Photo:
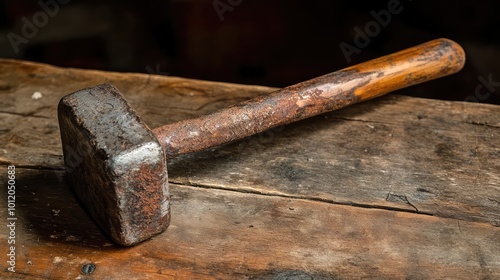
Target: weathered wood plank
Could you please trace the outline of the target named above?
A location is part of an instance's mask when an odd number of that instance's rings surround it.
[[[500,107],[490,105],[441,101],[398,96],[389,96],[341,110],[327,115],[287,126],[220,148],[171,160],[169,170],[171,182],[242,190],[329,201],[335,203],[404,210],[500,225],[500,140]],[[216,109],[273,90],[265,87],[248,86],[137,74],[126,74],[74,69],[62,69],[40,64],[3,60],[0,64],[0,91],[3,98],[0,104],[0,117],[5,125],[0,136],[0,162],[13,162],[20,166],[26,166],[61,169],[62,157],[56,118],[56,104],[61,96],[84,87],[106,82],[116,84],[124,93],[133,106],[151,127],[212,111]],[[34,91],[41,91],[45,96],[37,101],[30,98]]]
[[[351,107],[329,115],[308,120],[216,149],[177,158],[170,161],[169,169],[171,181],[178,183],[209,186],[225,189],[244,189],[248,191],[322,200],[343,204],[398,209],[474,221],[480,221],[500,226],[500,134],[500,106],[478,106],[478,111],[472,111],[468,104],[392,96],[358,106]]]
[[[0,181],[5,182],[6,165],[15,164],[18,169],[18,274],[5,274],[6,262],[2,262],[1,278],[85,278],[79,271],[83,263],[94,262],[98,267],[94,275],[97,280],[109,275],[110,279],[135,278],[264,278],[311,277],[320,279],[369,277],[388,278],[500,278],[500,227],[500,140],[500,106],[420,99],[392,95],[267,132],[257,136],[206,151],[169,160],[169,171],[173,192],[173,222],[167,232],[137,247],[127,249],[115,247],[104,237],[76,202],[65,184],[56,114],[57,101],[64,95],[84,87],[106,82],[115,84],[151,127],[208,112],[272,90],[272,88],[200,81],[179,78],[58,68],[40,64],[0,59]],[[6,244],[6,231],[0,231],[0,244]],[[37,100],[30,98],[37,90],[44,96]],[[5,200],[0,200],[0,207],[5,208]],[[0,218],[6,220],[5,211]]]
[[[64,183],[60,182],[55,172],[26,169],[18,169],[17,217],[17,250],[16,275],[5,272],[6,262],[1,262],[0,278],[19,279],[150,279],[233,279],[237,278],[270,279],[317,279],[384,278],[433,279],[442,278],[465,279],[493,279],[500,276],[500,229],[483,224],[402,212],[344,206],[315,201],[173,185],[172,204],[174,215],[171,227],[164,233],[138,246],[130,248],[120,248],[109,243],[80,208]],[[81,275],[80,268],[87,263],[94,263],[97,267],[91,278]],[[7,233],[0,231],[0,244],[6,244]],[[6,204],[2,198],[0,205],[5,210]]]

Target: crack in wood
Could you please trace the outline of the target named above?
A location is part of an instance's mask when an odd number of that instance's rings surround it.
[[[55,172],[59,171],[63,171],[66,169],[63,167],[51,167],[39,165],[19,165],[15,163],[6,161],[0,160],[0,166],[4,166],[15,165],[16,169],[38,170],[41,171],[55,171]]]
[[[227,103],[232,103],[237,104],[246,100],[248,99],[243,98],[217,98],[219,99],[212,100],[200,106],[195,109],[197,111],[199,111],[213,104],[223,102],[232,101]]]
[[[356,207],[368,209],[374,209],[392,211],[426,215],[427,216],[435,216],[431,213],[418,211],[416,207],[410,203],[409,203],[416,211],[411,210],[403,208],[393,207],[381,205],[366,204],[350,202],[344,202],[336,201],[329,199],[322,198],[288,194],[282,193],[273,193],[255,190],[243,189],[237,189],[227,188],[219,186],[213,186],[191,183],[187,184],[185,183],[175,182],[169,181],[169,184],[174,184],[178,186],[184,186],[196,188],[209,189],[228,191],[247,194],[261,195],[265,196],[274,197],[279,197],[291,199],[297,199],[316,202],[326,203],[335,205],[339,205]]]
[[[488,198],[488,200],[489,200],[496,203],[500,205],[500,201],[494,199]]]
[[[35,112],[25,113],[12,112],[4,111],[0,111],[0,114],[7,114],[19,116],[26,117],[30,117],[46,119],[52,119],[52,117],[41,116],[39,115],[35,115]]]
[[[415,212],[419,213],[419,211],[416,206],[413,205],[408,199],[406,195],[401,195],[393,194],[389,192],[386,198],[386,201],[394,201],[389,199],[391,199],[391,197],[394,197],[404,202],[409,205],[415,209]]]
[[[191,183],[188,184],[180,182],[169,181],[169,184],[173,184],[179,186],[184,186],[196,188],[210,189],[228,191],[247,194],[261,195],[266,196],[287,198],[326,203],[330,204],[356,207],[368,209],[375,209],[391,211],[403,212],[426,215],[429,216],[434,216],[432,213],[422,212],[417,209],[408,199],[405,195],[396,195],[389,193],[385,200],[388,200],[392,196],[399,198],[415,209],[415,211],[402,208],[379,205],[334,201],[334,200],[316,197],[311,197],[299,195],[295,195],[282,193],[273,193],[255,190],[243,189],[235,189],[218,186],[213,186]],[[57,172],[64,172],[64,167],[51,167],[36,165],[28,166],[30,165],[16,165],[16,169],[22,169]],[[0,166],[4,166],[11,165],[12,163],[0,161]]]
[[[464,122],[464,123],[480,126],[494,128],[498,128],[496,129],[500,128],[500,126],[493,125],[486,123],[484,123],[476,121],[472,121],[470,122]]]
[[[371,120],[358,119],[354,118],[342,117],[334,115],[333,116],[334,112],[332,115],[327,115],[329,119],[330,118],[336,120],[350,121],[366,123],[382,124],[391,125],[402,125],[399,123],[391,122],[387,122]]]

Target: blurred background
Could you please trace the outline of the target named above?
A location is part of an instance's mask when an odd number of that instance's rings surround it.
[[[58,66],[177,76],[209,80],[283,87],[440,37],[452,38],[463,46],[467,54],[466,66],[459,74],[399,91],[398,94],[440,99],[500,104],[500,1],[487,0],[465,1],[434,1],[402,0],[365,1],[329,0],[296,1],[272,0],[163,0],[138,1],[116,0],[83,1],[79,0],[0,0],[0,57],[21,59],[46,63]],[[398,12],[377,21],[374,15],[390,11],[390,7],[397,7]],[[366,33],[368,40],[360,42],[359,31]],[[356,52],[345,53],[347,44]]]

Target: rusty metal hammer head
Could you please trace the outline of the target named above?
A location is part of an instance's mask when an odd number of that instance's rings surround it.
[[[108,84],[105,84],[75,92],[61,99],[58,109],[58,115],[68,182],[89,213],[100,226],[113,240],[122,245],[133,245],[165,230],[169,224],[170,216],[166,160],[163,149],[152,132],[125,100],[116,88]]]

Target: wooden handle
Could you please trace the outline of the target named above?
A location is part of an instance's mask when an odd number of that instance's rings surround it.
[[[437,39],[399,52],[356,65],[264,95],[218,111],[210,114],[185,120],[154,129],[154,133],[164,148],[169,158],[182,154],[197,151],[246,137],[266,130],[273,127],[282,125],[341,108],[354,103],[369,99],[406,87],[455,73],[463,67],[465,60],[464,50],[456,43],[447,39]]]
[[[376,97],[396,90],[456,73],[463,68],[465,61],[465,53],[461,46],[455,42],[448,39],[436,39],[420,45],[389,55],[375,59],[350,67],[344,70],[354,70],[361,73],[377,72],[380,77],[376,77],[372,79],[365,85],[360,87],[355,90],[355,95],[360,97],[360,101]]]

